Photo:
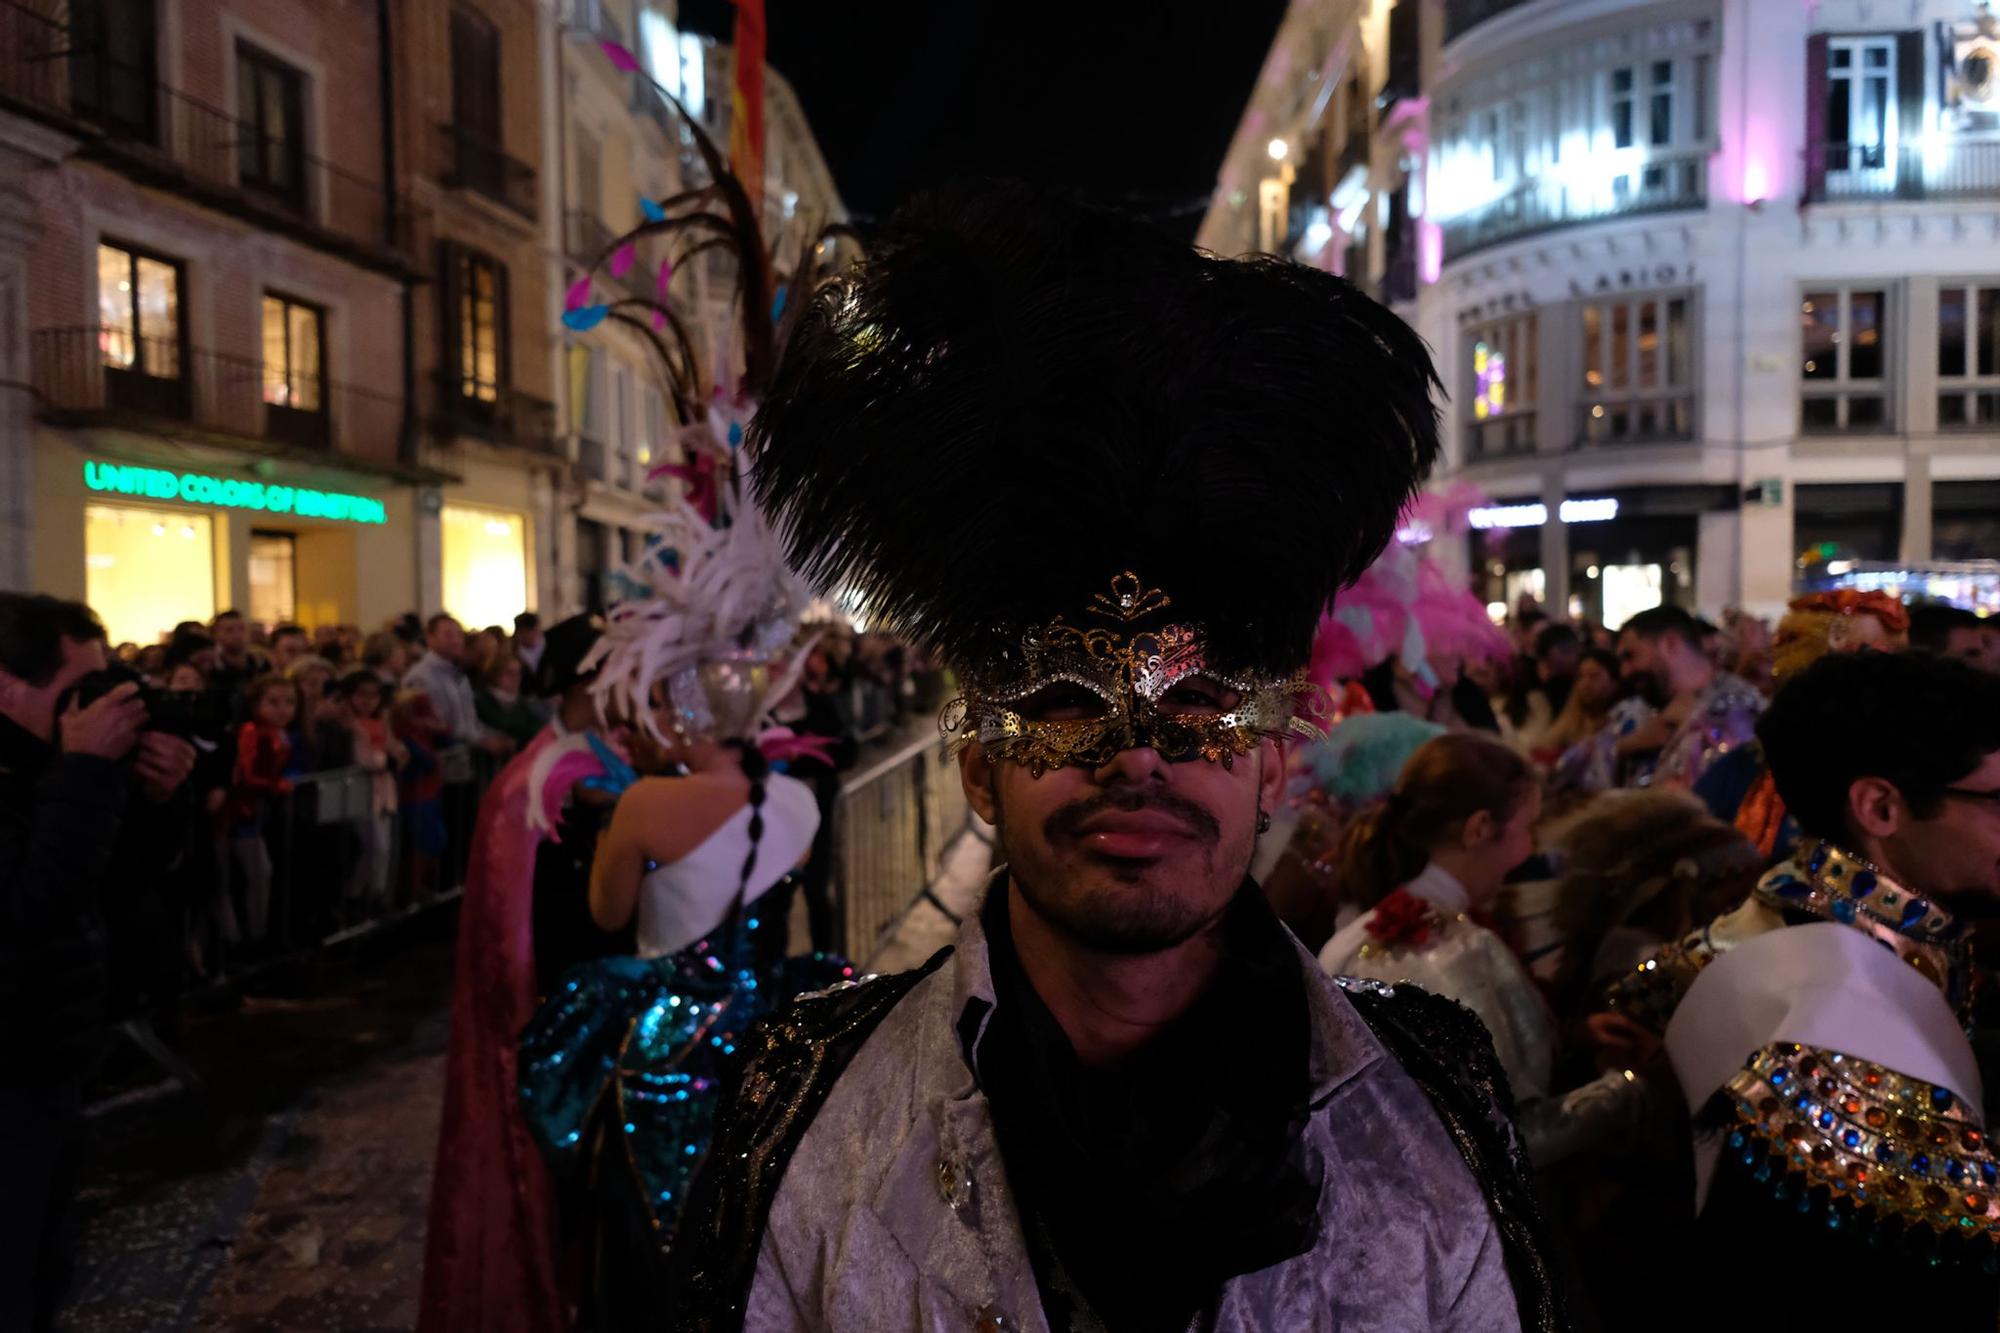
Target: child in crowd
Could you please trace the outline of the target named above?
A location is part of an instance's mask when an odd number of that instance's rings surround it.
[[[408,758],[399,771],[399,810],[406,850],[408,901],[421,902],[434,892],[437,869],[448,837],[443,808],[443,778],[438,753],[449,740],[448,728],[428,694],[417,689],[398,694],[392,710],[391,730],[407,750]]]
[[[388,897],[393,828],[398,802],[396,774],[410,758],[409,749],[392,734],[383,713],[384,686],[376,673],[365,666],[352,669],[337,681],[337,692],[345,701],[353,734],[355,762],[372,773],[372,804],[369,817],[360,824],[364,850],[349,888],[349,898],[367,896],[379,901]]]
[[[268,932],[271,897],[272,865],[264,830],[273,798],[289,794],[293,784],[285,774],[293,751],[287,733],[299,711],[299,690],[294,682],[275,676],[264,676],[247,687],[248,721],[239,729],[233,781],[225,815],[233,856],[243,879],[244,938],[253,944],[262,942]]]

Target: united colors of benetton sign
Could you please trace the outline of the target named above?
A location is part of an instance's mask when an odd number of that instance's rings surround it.
[[[372,497],[249,481],[87,460],[84,464],[84,481],[89,490],[157,500],[175,500],[192,504],[367,524],[386,523],[384,502]]]

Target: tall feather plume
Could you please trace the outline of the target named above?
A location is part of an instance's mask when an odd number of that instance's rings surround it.
[[[851,584],[877,620],[975,670],[1002,669],[1021,629],[1076,612],[1127,568],[1174,599],[1175,614],[1204,624],[1217,668],[1282,673],[1303,665],[1322,607],[1375,558],[1436,455],[1435,375],[1425,346],[1405,324],[1340,278],[1272,260],[1224,261],[1195,251],[1141,222],[1026,186],[973,182],[915,202],[880,231],[860,269],[818,290],[800,316],[750,434],[754,484],[801,571],[823,588]]]
[[[776,684],[796,679],[796,653],[785,653],[810,593],[786,564],[780,543],[755,503],[737,501],[721,526],[713,526],[686,501],[651,518],[657,535],[643,555],[620,572],[616,584],[624,591],[607,613],[605,630],[579,669],[597,671],[591,689],[601,714],[635,719],[663,740],[651,713],[653,687],[710,662],[747,653],[772,658],[787,657],[773,673],[775,681],[752,714],[759,718],[775,701]]]

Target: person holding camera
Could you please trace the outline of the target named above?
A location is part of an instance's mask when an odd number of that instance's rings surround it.
[[[44,595],[0,592],[0,1329],[50,1328],[68,1276],[66,1225],[83,1135],[82,1088],[110,1027],[112,985],[104,924],[107,908],[152,888],[142,845],[155,813],[172,800],[192,770],[196,751],[186,740],[148,728],[148,712],[136,679],[94,692],[90,678],[109,668],[105,628],[88,606]]]

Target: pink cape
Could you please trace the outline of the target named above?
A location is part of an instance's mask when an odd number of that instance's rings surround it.
[[[502,769],[479,808],[461,908],[444,1107],[430,1202],[419,1333],[560,1333],[569,1326],[558,1270],[554,1192],[549,1170],[521,1120],[517,1088],[517,1043],[537,1004],[531,929],[533,872],[540,837],[528,822],[529,774],[536,755],[557,737],[547,727]]]

